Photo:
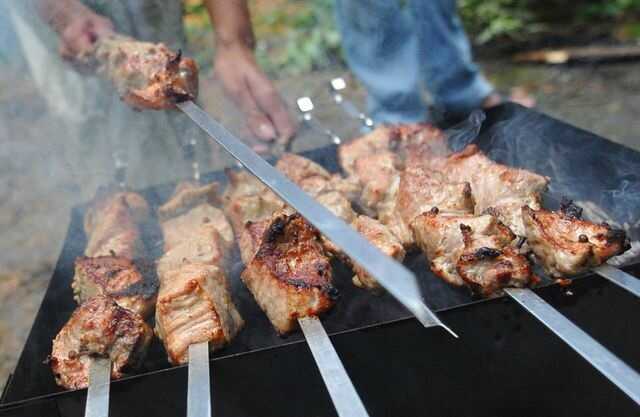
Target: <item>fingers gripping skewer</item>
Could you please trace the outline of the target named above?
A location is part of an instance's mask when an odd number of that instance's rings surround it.
[[[297,99],[297,107],[301,115],[303,122],[313,129],[324,135],[325,135],[331,139],[332,143],[336,144],[340,144],[342,140],[339,136],[329,129],[324,129],[317,121],[312,114],[314,107],[312,100],[308,97],[301,97]]]
[[[332,79],[329,83],[329,91],[335,103],[341,106],[342,108],[349,116],[358,120],[362,123],[363,127],[372,130],[375,126],[373,120],[364,113],[358,110],[358,108],[350,101],[345,98],[342,93],[347,87],[346,81],[340,77]]]

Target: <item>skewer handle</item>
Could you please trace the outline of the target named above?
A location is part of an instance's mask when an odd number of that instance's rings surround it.
[[[531,290],[525,289],[508,288],[504,291],[513,299],[540,321],[626,394],[636,403],[640,405],[640,375],[590,336],[569,320]]]
[[[90,363],[89,374],[89,386],[87,396],[87,400],[85,408],[85,417],[108,417],[109,411],[110,378],[111,374],[111,362],[109,358],[93,358]]]
[[[208,342],[193,344],[189,346],[188,381],[187,406],[187,417],[211,417],[211,397],[209,367],[209,351]]]
[[[319,319],[315,317],[305,317],[298,320],[319,370],[324,381],[339,417],[368,417],[368,414],[325,330]]]
[[[622,288],[630,292],[637,297],[640,297],[640,279],[637,278],[617,268],[607,264],[603,264],[592,271]]]

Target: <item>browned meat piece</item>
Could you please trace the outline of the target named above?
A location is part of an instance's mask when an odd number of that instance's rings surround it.
[[[84,231],[90,236],[102,217],[102,213],[109,211],[109,207],[115,205],[124,204],[128,209],[134,220],[138,225],[142,225],[148,222],[150,218],[150,207],[144,198],[139,194],[134,192],[114,190],[112,187],[100,187],[96,193],[96,195],[91,203],[87,208],[84,218]]]
[[[227,170],[226,174],[229,179],[230,184],[223,197],[224,203],[224,211],[231,222],[234,231],[238,239],[244,229],[244,225],[249,221],[254,222],[269,218],[276,211],[285,207],[284,202],[277,197],[272,191],[253,176],[246,171],[239,171]]]
[[[142,361],[152,337],[152,331],[139,315],[120,306],[108,297],[98,296],[88,300],[76,309],[69,320],[54,339],[50,362],[57,384],[68,389],[79,389],[88,387],[89,367],[91,357],[108,357],[111,361],[111,378],[116,379],[122,377],[127,368],[133,368]]]
[[[406,253],[402,245],[396,237],[390,232],[388,228],[376,220],[360,214],[354,222],[352,226],[372,244],[386,255],[395,259],[402,263]],[[356,274],[353,278],[353,282],[356,286],[374,290],[379,290],[380,286],[378,282],[366,272],[363,268],[356,264],[353,269]]]
[[[321,166],[315,162],[302,156],[290,153],[284,153],[276,164],[276,168],[284,174],[295,183],[298,184],[304,179],[317,176],[329,180],[331,176],[331,174]]]
[[[461,278],[473,292],[483,296],[488,297],[500,294],[501,289],[505,287],[526,287],[538,281],[533,277],[530,264],[526,258],[520,254],[516,248],[510,245],[509,240],[513,237],[505,226],[496,223],[495,234],[485,235],[483,230],[477,233],[470,227],[464,224],[460,225],[464,243],[464,249],[456,265],[456,269]],[[490,234],[494,231],[486,231]]]
[[[178,187],[166,207],[173,207],[171,212],[180,214],[161,223],[165,244],[165,253],[158,262],[157,269],[160,280],[160,288],[156,309],[156,332],[164,344],[170,363],[179,364],[188,362],[188,345],[207,341],[211,350],[218,349],[230,342],[244,324],[231,298],[229,287],[224,272],[227,256],[233,244],[233,231],[223,212],[209,204],[214,200],[212,191],[204,192],[200,198],[185,198],[185,186]],[[196,191],[204,191],[206,187],[192,186],[191,192]]]
[[[352,140],[339,146],[338,151],[338,160],[343,171],[349,176],[356,175],[355,163],[358,158],[375,154],[379,152],[389,150],[392,142],[392,128],[386,126],[382,126],[377,128],[373,131],[361,137]]]
[[[331,308],[337,295],[337,291],[332,285],[332,270],[329,260],[325,255],[318,231],[311,226],[298,214],[289,215],[279,214],[274,217],[266,229],[256,254],[240,276],[278,332],[282,334],[292,331],[297,325],[297,318],[302,317],[319,315]]]
[[[216,265],[223,269],[227,266],[228,249],[218,232],[213,228],[204,227],[194,232],[189,237],[170,249],[158,260],[157,267],[159,278],[162,280],[167,272],[178,269],[183,265],[191,263],[200,263]]]
[[[198,92],[198,67],[193,59],[182,57],[181,51],[175,52],[170,50],[162,43],[141,42],[129,37],[121,35],[111,35],[99,39],[94,49],[88,56],[79,57],[90,65],[97,67],[99,73],[111,81],[125,102],[137,109],[152,109],[157,110],[174,108],[177,102],[196,99]]]
[[[559,211],[535,210],[529,207],[522,207],[522,215],[528,244],[547,273],[554,277],[559,277],[575,275],[586,271],[605,262],[611,257],[621,254],[630,248],[629,242],[623,230],[615,229],[606,224],[597,224],[580,219],[581,211],[569,202]]]
[[[119,305],[141,315],[144,319],[154,311],[158,284],[155,274],[149,266],[122,257],[104,256],[91,258],[87,257],[78,257],[75,262],[75,274],[71,285],[74,292],[74,299],[80,304],[95,296],[101,295],[110,297]]]
[[[519,236],[524,236],[524,227],[522,223],[521,208],[527,204],[537,210],[541,207],[541,193],[546,190],[549,179],[545,177],[526,170],[509,167],[492,161],[474,145],[469,145],[462,151],[445,158],[422,158],[423,163],[430,169],[442,172],[449,181],[470,182],[475,204],[475,214],[482,214],[487,212],[495,216]]]
[[[185,213],[176,217],[161,222],[164,240],[164,250],[168,251],[186,241],[191,239],[192,236],[202,229],[212,229],[216,231],[221,239],[224,248],[232,248],[234,240],[233,230],[223,211],[207,203],[204,203],[194,207]]]
[[[391,201],[395,200],[397,188],[393,186],[399,176],[402,168],[402,164],[398,155],[390,151],[381,151],[371,155],[364,155],[355,160],[354,167],[354,176],[362,187],[362,191],[359,197],[359,201],[362,207],[369,213],[373,215],[380,212],[381,206]]]
[[[213,182],[208,184],[202,185],[188,181],[183,181],[177,185],[173,195],[169,200],[159,207],[157,211],[159,220],[164,221],[170,218],[179,216],[185,213],[195,207],[204,203],[211,204],[219,203],[219,199],[218,195],[219,183]]]
[[[401,176],[396,204],[397,212],[406,224],[410,224],[418,215],[431,211],[435,206],[441,213],[454,214],[472,214],[474,209],[474,201],[471,191],[471,187],[468,182],[450,182],[440,173],[436,171],[431,171],[422,165],[412,164],[406,167]]]
[[[526,286],[534,282],[527,260],[511,246],[515,236],[510,230],[491,215],[463,215],[455,216],[438,214],[437,209],[417,217],[411,225],[417,242],[429,259],[432,271],[448,283],[458,286],[467,285],[475,292],[485,296],[493,295],[501,288],[507,286]]]
[[[88,210],[85,226],[88,236],[88,242],[84,255],[93,257],[102,256],[119,256],[131,259],[136,259],[142,257],[144,252],[144,246],[141,240],[139,228],[140,221],[143,217],[142,213],[149,208],[141,197],[133,193],[117,193],[109,197],[100,198],[92,208]],[[129,205],[129,201],[136,201],[136,209]]]
[[[266,219],[255,222],[248,221],[245,225],[245,227],[239,238],[239,247],[242,261],[246,266],[252,260],[259,247],[259,245],[267,227],[268,227],[272,219]]]
[[[180,268],[164,273],[156,310],[156,331],[167,351],[169,360],[172,364],[183,364],[188,362],[188,345],[208,341],[211,349],[218,349],[232,340],[244,324],[229,294],[229,286],[223,271],[214,265],[197,264],[184,264]]]

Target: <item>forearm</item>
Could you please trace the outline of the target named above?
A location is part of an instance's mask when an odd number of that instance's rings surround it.
[[[210,19],[215,31],[216,42],[219,47],[235,46],[237,45],[253,49],[255,44],[255,40],[252,28],[250,14],[246,0],[205,0],[205,4],[209,13]]]
[[[41,16],[56,32],[61,33],[69,24],[73,19],[91,12],[89,8],[84,5],[78,0],[38,0],[38,10]]]

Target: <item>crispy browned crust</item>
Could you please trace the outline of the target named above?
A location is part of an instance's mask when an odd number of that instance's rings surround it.
[[[120,306],[109,297],[99,296],[88,300],[76,309],[69,320],[54,339],[50,362],[57,384],[68,389],[79,389],[88,387],[89,362],[92,356],[107,357],[111,359],[111,379],[117,379],[123,376],[127,368],[134,367],[142,361],[152,337],[152,331],[139,315]]]
[[[99,72],[112,81],[124,101],[136,109],[149,109],[158,110],[174,108],[176,103],[197,98],[198,92],[198,68],[196,62],[192,59],[183,57],[181,51],[175,52],[170,50],[162,43],[155,44],[146,42],[141,42],[122,35],[113,35],[99,39],[91,57],[97,62]]]
[[[630,248],[629,242],[623,230],[613,228],[607,224],[597,224],[577,218],[574,210],[558,211],[534,210],[527,206],[521,208],[528,244],[547,273],[554,277],[570,276],[582,273],[593,267],[600,265],[610,258],[619,255]]]
[[[332,285],[332,271],[330,263],[323,250],[319,233],[298,214],[281,214],[275,216],[266,228],[256,254],[241,275],[243,281],[249,289],[278,332],[282,334],[292,331],[297,325],[297,318],[307,316],[316,316],[332,308],[338,292]]]
[[[158,286],[157,278],[151,265],[146,265],[141,261],[134,262],[126,258],[121,257],[105,256],[91,258],[82,256],[75,260],[75,273],[72,285],[75,300],[80,304],[97,295],[102,295],[111,297],[121,306],[139,314],[144,318],[152,314],[155,304]]]

